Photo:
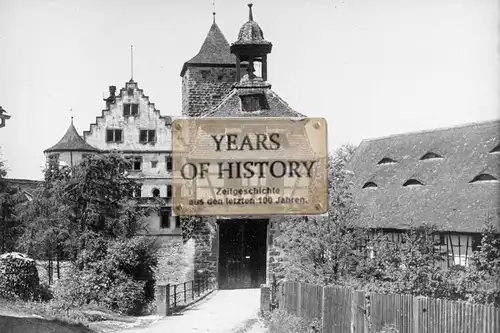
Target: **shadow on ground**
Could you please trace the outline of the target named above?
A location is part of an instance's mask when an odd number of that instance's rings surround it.
[[[4,316],[0,316],[0,332],[5,333],[67,333],[95,333],[95,331],[83,325],[70,325],[57,320],[49,320],[33,317],[22,317]]]

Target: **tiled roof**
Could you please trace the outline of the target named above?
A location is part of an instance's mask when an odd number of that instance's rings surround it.
[[[304,115],[294,110],[282,99],[277,94],[271,90],[271,85],[260,78],[249,80],[246,74],[235,87],[221,102],[216,108],[202,117],[304,117]],[[280,151],[264,151],[260,157],[266,160],[277,160],[290,158],[289,153],[290,149],[296,151],[296,155],[293,156],[294,159],[308,159],[312,158],[310,145],[306,137],[302,134],[294,135],[288,132],[286,141],[290,147],[284,152],[285,156],[280,156]],[[226,152],[221,152],[220,156],[213,153],[213,140],[207,132],[205,135],[201,129],[195,145],[196,149],[195,156],[203,156],[205,150],[208,158],[232,159]],[[265,109],[253,111],[246,111],[242,110],[241,97],[247,95],[256,95],[254,94],[263,95],[267,104]]]
[[[448,128],[396,135],[363,141],[358,148],[348,170],[353,171],[354,196],[361,209],[360,222],[371,227],[384,228],[404,229],[411,225],[418,225],[424,222],[434,223],[444,230],[460,232],[480,232],[489,216],[498,227],[500,219],[500,181],[491,181],[470,183],[477,175],[485,173],[493,176],[500,180],[500,154],[491,152],[500,142],[500,119]],[[417,180],[424,185],[402,186],[409,179]],[[438,154],[437,158],[420,160],[427,153]],[[362,188],[367,182],[374,182],[377,187]],[[393,159],[393,163],[378,163],[384,159]]]
[[[304,115],[294,110],[280,97],[273,91],[271,89],[271,85],[267,82],[265,82],[258,78],[249,81],[247,74],[242,79],[228,95],[210,112],[204,115],[204,117],[305,117]],[[263,94],[267,105],[265,109],[250,112],[242,110],[241,100],[241,96],[249,95],[252,94]]]
[[[271,44],[270,42],[265,40],[264,37],[263,32],[258,23],[253,20],[252,4],[248,4],[249,8],[249,20],[241,27],[239,32],[238,39],[233,45],[248,45],[267,44]]]
[[[236,57],[230,53],[230,47],[228,42],[215,22],[214,22],[211,27],[203,44],[198,54],[186,62],[185,62],[180,75],[183,76],[189,65],[227,65],[236,66]]]
[[[88,144],[84,140],[78,133],[72,122],[71,122],[70,126],[65,134],[58,143],[51,147],[45,150],[44,153],[66,151],[76,151],[85,152],[83,151],[93,152],[98,151],[98,149]]]

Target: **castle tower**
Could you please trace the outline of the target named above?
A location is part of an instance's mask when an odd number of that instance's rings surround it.
[[[48,159],[55,158],[61,163],[71,166],[78,164],[85,155],[97,153],[99,150],[85,142],[85,141],[78,133],[73,124],[73,118],[71,118],[71,123],[65,134],[58,143],[44,151]]]
[[[182,70],[180,74],[182,78],[182,115],[194,117],[203,115],[217,105],[225,95],[231,91],[233,85],[237,82],[236,57],[230,51],[230,47],[228,42],[215,22],[215,12],[212,25],[200,50],[197,55],[184,63]]]

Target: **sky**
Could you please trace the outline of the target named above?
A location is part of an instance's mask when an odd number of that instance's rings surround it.
[[[330,151],[345,143],[358,144],[364,139],[500,118],[499,98],[499,6],[497,0],[253,0],[253,17],[263,30],[265,38],[273,43],[272,53],[268,57],[268,79],[274,91],[296,110],[311,117],[325,117],[328,122],[328,146]],[[181,112],[181,69],[183,64],[198,52],[212,23],[213,0],[0,0],[0,104],[12,117],[0,131],[1,156],[9,168],[8,178],[41,179],[45,161],[44,150],[53,145],[65,134],[73,115],[76,128],[82,134],[105,107],[103,99],[111,84],[121,88],[131,77],[130,44],[134,47],[134,79],[163,115],[179,116]],[[236,40],[240,28],[248,19],[247,0],[215,0],[216,21],[230,44]]]

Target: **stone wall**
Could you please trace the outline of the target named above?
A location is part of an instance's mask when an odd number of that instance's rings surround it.
[[[218,252],[219,248],[218,237],[218,227],[215,218],[203,218],[201,223],[197,225],[193,231],[193,239],[195,243],[194,274],[195,279],[199,279],[208,276],[211,281],[216,282],[218,275]]]
[[[226,67],[189,67],[186,71],[182,79],[182,114],[186,116],[196,117],[202,115],[215,107],[231,90],[233,85],[236,81],[236,68]]]
[[[155,274],[156,284],[162,285],[179,283],[191,280],[194,278],[194,255],[195,249],[194,240],[190,240],[184,244],[181,236],[164,236],[162,237],[158,237],[160,248],[158,252],[159,259],[157,268]]]

